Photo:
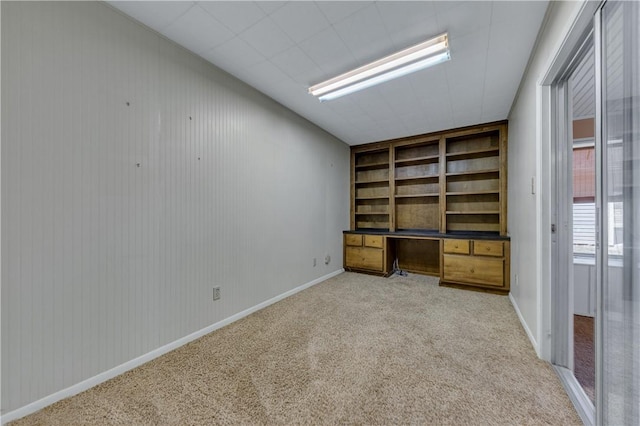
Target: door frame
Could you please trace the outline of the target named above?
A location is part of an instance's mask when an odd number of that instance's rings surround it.
[[[583,422],[588,425],[595,424],[595,408],[573,375],[573,356],[571,340],[572,312],[572,278],[573,274],[572,225],[572,201],[567,200],[568,194],[572,194],[571,182],[572,178],[568,170],[570,163],[567,144],[572,133],[566,107],[569,94],[565,83],[568,75],[574,70],[591,39],[597,42],[595,31],[595,16],[603,2],[585,1],[576,15],[566,36],[547,67],[547,73],[538,81],[539,145],[537,164],[537,174],[540,178],[541,189],[537,205],[538,229],[538,256],[540,260],[539,305],[539,355],[552,363]]]

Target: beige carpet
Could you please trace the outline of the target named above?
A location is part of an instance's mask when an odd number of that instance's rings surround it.
[[[549,365],[537,358],[507,297],[448,288],[437,287],[437,279],[415,275],[387,279],[352,273],[344,273],[265,309],[103,384],[15,422],[15,425],[46,424],[147,424],[300,424],[304,423],[391,424],[581,424],[558,379]]]

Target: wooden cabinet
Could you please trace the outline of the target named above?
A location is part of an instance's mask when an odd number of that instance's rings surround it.
[[[386,253],[386,239],[381,235],[344,234],[344,266],[346,270],[352,270],[384,274],[388,274],[390,265],[388,263]]]
[[[446,283],[486,288],[502,292],[509,292],[509,241],[475,240],[443,240],[443,254],[441,276],[442,282]]]
[[[509,241],[507,235],[507,122],[503,121],[351,147],[351,229],[344,236],[344,269],[389,275],[396,259],[400,268],[409,271],[440,276],[441,283],[509,292]]]

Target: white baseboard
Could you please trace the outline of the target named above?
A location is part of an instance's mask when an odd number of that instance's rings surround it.
[[[523,328],[536,352],[539,358],[540,357],[540,353],[539,349],[538,344],[527,324],[516,302],[511,293],[509,293],[509,298],[520,321]]]
[[[108,370],[90,378],[5,414],[0,419],[0,424],[4,424],[41,410],[43,408],[61,400],[75,395],[148,362],[203,336],[249,315],[281,300],[342,273],[345,269],[340,269],[281,294],[197,331]]]

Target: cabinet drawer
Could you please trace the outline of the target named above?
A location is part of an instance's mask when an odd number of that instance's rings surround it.
[[[443,255],[443,277],[445,281],[487,285],[499,287],[504,287],[504,263],[503,259],[487,257],[476,257],[449,255]]]
[[[444,253],[470,254],[469,244],[468,240],[444,239]]]
[[[364,235],[364,246],[368,247],[379,248],[383,248],[383,236],[368,235]]]
[[[473,248],[474,255],[502,257],[503,255],[503,241],[474,241],[474,250]]]
[[[383,270],[383,250],[374,248],[356,247],[346,247],[345,254],[346,255],[345,260],[346,266],[358,269],[364,269],[382,272]]]
[[[348,246],[362,246],[362,239],[363,241],[362,235],[354,234],[345,234],[345,244]]]

